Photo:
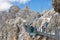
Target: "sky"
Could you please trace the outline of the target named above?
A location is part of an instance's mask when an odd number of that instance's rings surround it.
[[[28,6],[33,10],[39,12],[46,10],[48,10],[52,8],[52,0],[0,0],[0,11],[7,10],[13,5],[16,5],[20,7],[18,8],[23,8],[27,5]]]

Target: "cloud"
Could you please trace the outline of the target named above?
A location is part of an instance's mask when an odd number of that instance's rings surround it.
[[[13,4],[10,3],[12,2],[17,2],[21,4],[24,4],[29,2],[31,0],[0,0],[0,11],[3,11],[9,9]]]
[[[19,0],[21,1],[19,2],[24,4],[30,1],[31,0]]]
[[[32,0],[8,0],[11,2],[19,2],[20,4],[24,4]]]
[[[6,0],[0,0],[0,11],[8,10],[12,5],[11,3],[10,3]]]
[[[1,11],[7,10],[13,5],[7,2],[0,2],[0,11]]]

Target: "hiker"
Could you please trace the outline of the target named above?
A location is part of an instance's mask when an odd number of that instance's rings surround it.
[[[42,26],[42,32],[45,32],[45,28],[46,27]]]
[[[48,26],[48,22],[45,22],[44,26],[47,28]]]

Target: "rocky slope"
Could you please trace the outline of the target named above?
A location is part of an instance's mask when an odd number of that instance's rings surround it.
[[[53,9],[45,11],[44,13],[43,11],[43,15],[38,12],[33,11],[27,6],[23,9],[18,9],[20,8],[16,6],[12,6],[7,13],[5,10],[4,12],[0,12],[0,17],[1,15],[0,20],[0,26],[1,24],[0,29],[1,32],[0,35],[1,33],[0,37],[1,35],[0,39],[3,40],[42,40],[47,38],[43,37],[43,39],[39,39],[42,37],[38,36],[35,38],[30,37],[29,33],[26,32],[24,28],[24,24],[29,25],[33,25],[31,26],[35,27],[35,25],[38,30],[39,28],[38,32],[40,29],[40,27],[41,29],[43,25],[46,21],[49,22],[52,15],[55,13]]]

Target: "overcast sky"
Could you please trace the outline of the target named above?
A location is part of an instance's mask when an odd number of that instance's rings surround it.
[[[27,4],[32,10],[40,12],[46,10],[53,8],[52,7],[52,0],[0,0],[0,11],[9,9],[12,5],[16,5],[20,7],[20,8],[24,8]]]

